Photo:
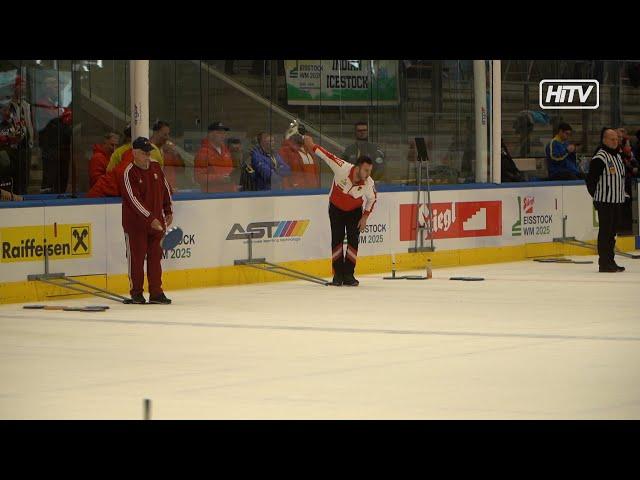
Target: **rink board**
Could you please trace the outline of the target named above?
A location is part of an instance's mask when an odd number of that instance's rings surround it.
[[[360,235],[358,273],[388,272],[392,253],[399,270],[423,267],[428,255],[435,267],[519,260],[536,256],[592,254],[590,250],[553,243],[553,238],[562,236],[562,219],[566,216],[566,235],[594,243],[598,230],[597,217],[585,185],[559,185],[539,186],[529,184],[519,188],[496,187],[492,188],[436,190],[431,193],[432,210],[415,207],[416,192],[380,192],[366,231]],[[167,253],[163,263],[165,289],[171,289],[247,283],[287,279],[277,275],[234,265],[234,260],[247,258],[247,233],[255,234],[253,254],[315,275],[330,276],[330,231],[327,195],[314,195],[180,200],[174,201],[174,220],[184,231],[183,243]],[[86,205],[48,205],[0,209],[0,303],[28,301],[69,293],[54,287],[26,281],[27,274],[44,273],[44,248],[49,251],[49,271],[78,276],[98,286],[123,293],[129,289],[120,203],[106,203]],[[416,245],[416,222],[432,226],[436,252],[408,255],[408,249]],[[626,251],[635,249],[635,238],[619,238],[618,247]]]

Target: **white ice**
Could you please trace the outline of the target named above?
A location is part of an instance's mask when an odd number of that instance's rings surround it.
[[[597,273],[597,257],[575,257],[595,264],[544,264],[531,261],[464,267],[435,269],[432,281],[387,281],[380,275],[359,276],[361,287],[326,287],[299,281],[166,292],[174,300],[172,305],[124,305],[100,299],[52,300],[48,303],[76,305],[109,304],[111,308],[102,313],[25,310],[18,304],[0,306],[0,419],[142,419],[144,397],[152,400],[152,419],[640,419],[640,261],[617,257],[618,263],[628,268],[624,273]],[[451,275],[483,276],[483,282],[449,281]]]

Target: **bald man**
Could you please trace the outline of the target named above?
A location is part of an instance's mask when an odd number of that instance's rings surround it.
[[[594,206],[598,212],[599,228],[597,245],[599,258],[599,272],[611,273],[624,271],[625,268],[617,265],[614,260],[615,252],[615,239],[621,206],[625,201],[625,167],[619,151],[619,136],[615,129],[604,128],[601,133],[601,143],[590,163],[589,170],[586,180],[587,188],[593,199]]]

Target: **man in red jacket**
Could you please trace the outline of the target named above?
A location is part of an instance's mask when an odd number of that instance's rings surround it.
[[[226,132],[230,129],[220,122],[214,122],[208,128],[207,137],[202,140],[201,147],[196,154],[194,171],[195,179],[200,185],[203,192],[233,192],[238,190],[237,185],[232,183],[231,174],[233,170],[233,160],[230,152],[225,143]]]
[[[133,161],[126,166],[121,180],[120,189],[122,193],[122,223],[125,234],[131,299],[136,304],[146,303],[143,293],[145,255],[147,260],[147,276],[149,288],[149,303],[162,304],[170,304],[171,300],[166,297],[161,287],[162,283],[161,279],[162,273],[161,264],[162,252],[161,243],[166,227],[172,224],[171,194],[169,185],[158,162],[150,158],[150,153],[153,149],[151,142],[146,137],[138,137],[132,144]]]
[[[111,131],[105,134],[103,138],[103,143],[99,144],[94,144],[93,149],[93,154],[90,160],[89,167],[89,171],[90,187],[93,187],[102,175],[106,174],[106,170],[111,154],[113,153],[119,142],[119,134]]]

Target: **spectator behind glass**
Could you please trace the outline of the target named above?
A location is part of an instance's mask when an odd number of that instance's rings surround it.
[[[122,155],[131,148],[131,140],[132,142],[131,133],[131,126],[127,125],[123,132],[123,144],[117,148],[115,150],[112,154],[109,162],[107,168],[107,172],[111,171],[120,163]]]
[[[379,146],[368,141],[368,126],[367,122],[361,121],[354,124],[356,142],[348,146],[341,157],[351,163],[355,163],[359,157],[363,155],[367,156],[373,160],[373,170],[371,176],[375,181],[383,180],[384,175],[385,155]]]
[[[557,128],[556,134],[551,141],[545,148],[546,160],[549,176],[548,180],[573,180],[584,179],[585,175],[581,172],[577,164],[576,151],[576,146],[568,141],[573,129],[566,123],[560,123]]]
[[[90,189],[94,186],[101,176],[105,175],[107,171],[107,166],[112,153],[113,153],[119,142],[119,134],[111,131],[108,131],[103,137],[103,143],[98,143],[93,145],[93,154],[89,163],[89,177]]]
[[[19,195],[13,193],[13,183],[12,179],[4,179],[0,178],[0,200],[5,201],[22,201],[23,197]]]
[[[124,143],[113,152],[107,167],[107,172],[110,172],[116,169],[122,163],[125,153],[132,149],[131,136],[131,126],[128,124],[124,131]],[[153,148],[151,152],[151,159],[157,161],[161,167],[164,167],[164,159],[159,149]]]
[[[230,129],[220,122],[215,122],[208,126],[207,137],[202,140],[201,147],[197,152],[194,164],[194,171],[195,181],[200,184],[201,191],[206,192],[233,192],[238,190],[237,185],[232,182],[231,175],[233,168],[233,161],[230,150],[225,144],[226,132]]]
[[[168,182],[171,188],[171,193],[175,193],[178,182],[178,176],[184,172],[185,163],[177,151],[174,143],[170,139],[170,123],[158,119],[152,126],[152,133],[150,140],[154,149],[151,156],[154,159],[154,152],[162,159],[163,171]]]
[[[619,144],[619,148],[621,152],[623,148],[624,147],[628,145],[630,146],[630,138],[628,134],[627,133],[626,128],[622,127],[617,127],[616,132],[618,136]]]
[[[290,168],[292,173],[290,177],[283,179],[283,188],[288,189],[302,189],[319,188],[320,184],[319,177],[319,168],[313,156],[304,149],[304,140],[302,135],[295,133],[285,139],[278,153]]]
[[[72,118],[71,109],[59,105],[59,83],[57,77],[48,77],[44,79],[44,90],[42,95],[34,105],[35,109],[36,123],[39,129],[38,136],[43,168],[41,189],[41,193],[62,193],[66,192],[68,182],[71,156],[72,126]]]
[[[619,127],[616,131],[618,138],[618,147],[625,169],[625,192],[627,196],[621,210],[620,226],[618,230],[619,234],[633,234],[632,193],[632,184],[637,181],[639,168],[639,163],[634,154],[631,146],[630,137],[624,127]]]
[[[244,154],[241,140],[237,138],[229,138],[227,141],[227,146],[229,150],[232,160],[233,169],[230,175],[231,179],[231,183],[235,185],[239,185],[240,183],[241,170],[244,158]]]
[[[523,110],[519,112],[512,125],[515,131],[520,137],[520,156],[525,158],[529,153],[529,148],[530,136],[533,131],[535,125],[548,125],[551,123],[551,119],[545,112],[530,110]]]
[[[275,141],[272,135],[265,132],[261,132],[256,136],[257,144],[251,152],[251,164],[255,172],[255,190],[281,190],[283,187],[283,178],[291,176],[291,169],[283,160],[279,153],[275,152]]]
[[[505,143],[503,139],[501,139],[501,182],[521,182],[526,181],[524,175],[518,168],[509,152]]]
[[[6,155],[9,164],[6,168],[5,175],[13,178],[13,193],[26,194],[28,186],[31,160],[30,149],[33,145],[34,132],[31,117],[31,105],[23,98],[26,87],[23,77],[17,76],[14,85],[14,92],[6,104],[3,101],[2,114],[0,121],[0,150]]]
[[[635,134],[636,139],[635,144],[633,148],[633,152],[636,159],[640,159],[640,130],[637,130]]]

